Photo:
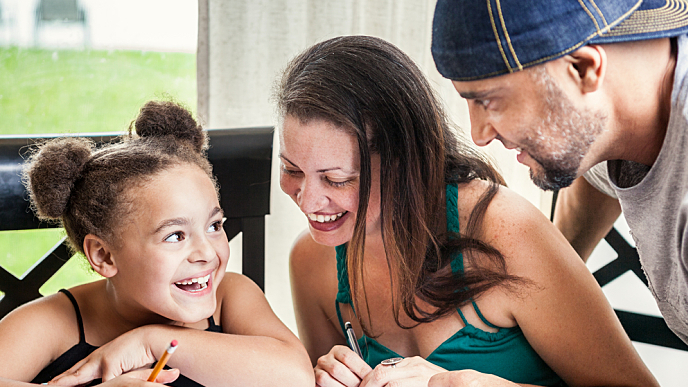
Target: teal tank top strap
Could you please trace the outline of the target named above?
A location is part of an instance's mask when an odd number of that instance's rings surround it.
[[[488,326],[495,329],[503,329],[488,321],[481,312],[476,303],[474,300],[471,300],[473,307],[481,321],[484,323]]]
[[[346,257],[347,252],[346,243],[335,247],[337,268],[338,286],[338,291],[336,297],[336,301],[339,303],[350,304],[353,308],[349,284],[347,268]]]
[[[458,186],[456,183],[446,184],[446,206],[447,228],[448,232],[459,234],[460,230],[458,207]],[[459,251],[451,262],[452,272],[458,274],[463,273],[464,269],[463,256]]]

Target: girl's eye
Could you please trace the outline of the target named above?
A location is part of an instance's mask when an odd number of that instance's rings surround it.
[[[173,233],[165,238],[164,241],[167,242],[174,242],[174,243],[183,241],[185,239],[184,234],[182,231]]]
[[[491,101],[490,99],[485,99],[481,100],[476,100],[476,101],[481,107],[486,108],[488,107]]]
[[[217,232],[221,230],[222,230],[222,228],[224,221],[227,218],[223,218],[223,220],[214,222],[211,224],[207,231],[208,233]]]

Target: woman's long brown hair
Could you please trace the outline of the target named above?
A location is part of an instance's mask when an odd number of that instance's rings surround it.
[[[503,256],[495,249],[476,238],[487,207],[504,181],[491,164],[478,152],[458,139],[456,132],[450,126],[441,106],[428,83],[413,61],[396,47],[382,39],[366,36],[347,36],[331,39],[314,45],[291,61],[277,86],[276,96],[280,117],[292,116],[306,122],[312,119],[323,119],[335,124],[356,138],[360,153],[360,178],[359,203],[353,235],[347,246],[347,266],[355,311],[360,309],[361,302],[367,304],[363,267],[367,209],[371,186],[371,153],[380,155],[381,222],[383,239],[392,288],[392,305],[397,325],[406,328],[399,320],[400,308],[417,323],[430,322],[448,314],[488,289],[501,284],[510,284],[519,279],[507,273]],[[475,179],[487,180],[490,184],[471,213],[464,235],[448,234],[438,215],[445,210],[444,195],[446,184],[462,184]],[[453,275],[450,262],[458,252],[462,252],[470,268],[462,275]],[[366,334],[371,335],[372,322],[368,311],[369,326],[357,315]],[[418,299],[428,303],[432,310],[421,309]],[[480,255],[481,262],[474,261]]]

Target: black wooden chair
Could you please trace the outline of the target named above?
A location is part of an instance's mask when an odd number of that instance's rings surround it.
[[[688,351],[688,346],[670,330],[663,318],[654,316],[620,310],[614,310],[631,340],[644,343]],[[642,269],[637,250],[626,241],[616,228],[612,228],[604,239],[614,250],[618,257],[593,273],[595,278],[601,287],[603,287],[630,270],[647,286],[648,282]],[[555,192],[553,199],[551,213],[554,214],[557,192]]]
[[[269,214],[270,185],[273,133],[273,127],[210,130],[210,147],[208,154],[220,186],[220,200],[226,216],[225,229],[229,240],[242,231],[242,271],[264,290],[265,254],[265,215]],[[45,136],[0,136],[0,231],[46,228],[54,226],[38,220],[29,207],[28,196],[19,179],[26,147],[38,141],[56,136]],[[71,257],[65,244],[60,241],[40,259],[19,279],[0,266],[0,291],[5,292],[0,302],[0,318],[18,306],[41,296],[39,288],[65,264]],[[96,142],[109,142],[117,134],[91,134]]]
[[[88,22],[85,10],[81,5],[78,0],[40,0],[36,7],[35,13],[34,36],[34,45],[39,46],[41,42],[41,31],[47,24],[74,25],[80,27],[83,34],[83,45],[87,47],[90,45],[90,34]]]

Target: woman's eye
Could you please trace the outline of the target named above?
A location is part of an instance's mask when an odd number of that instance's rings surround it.
[[[184,240],[184,236],[183,232],[175,232],[168,236],[163,240],[166,242],[179,242],[183,240]]]
[[[293,176],[297,175],[301,173],[301,171],[295,170],[290,170],[283,166],[282,168],[282,172],[286,174],[286,175]]]
[[[335,181],[328,179],[326,179],[327,183],[332,186],[337,188],[342,187],[350,183],[350,181],[349,180],[343,181]]]
[[[477,100],[477,102],[482,106],[480,107],[486,108],[488,107],[491,101],[490,99],[484,99],[482,100]]]

